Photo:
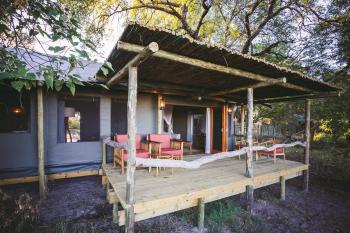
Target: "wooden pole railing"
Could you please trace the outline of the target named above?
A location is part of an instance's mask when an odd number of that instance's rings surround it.
[[[190,161],[181,160],[159,159],[140,158],[136,158],[136,167],[159,167],[174,168],[197,169],[203,165],[209,163],[219,160],[229,158],[234,158],[247,153],[249,147],[244,147],[239,150],[224,152],[219,153],[208,156],[204,156],[198,159]],[[276,149],[281,147],[286,148],[297,146],[301,146],[305,147],[305,143],[298,141],[293,143],[285,144],[276,144],[270,147],[260,146],[253,146],[251,151],[272,151]]]

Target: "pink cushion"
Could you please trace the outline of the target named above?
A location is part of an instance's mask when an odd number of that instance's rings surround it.
[[[162,148],[161,151],[162,154],[179,155],[182,155],[182,150],[169,148]]]
[[[284,148],[282,147],[278,148],[277,147],[275,151],[277,151],[275,152],[279,154],[280,153],[284,153]]]
[[[128,135],[126,134],[118,134],[117,136],[116,134],[116,138],[115,136],[117,142],[124,143],[128,143]],[[136,149],[141,149],[141,136],[138,134],[136,134]]]
[[[276,148],[275,151],[276,154],[283,154],[284,152],[284,148],[282,147],[278,148]],[[269,154],[273,155],[274,153],[274,151],[257,151],[260,153],[265,154],[263,153],[268,154]]]
[[[141,149],[137,149],[136,152],[136,157],[141,158],[149,158],[149,151]],[[124,161],[127,161],[127,150],[124,150],[123,157]]]
[[[170,148],[170,136],[167,134],[149,134],[149,138],[148,138],[150,141],[159,142],[161,143],[161,148]]]

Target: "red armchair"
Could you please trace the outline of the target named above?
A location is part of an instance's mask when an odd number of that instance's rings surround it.
[[[154,154],[155,156],[165,154],[172,155],[174,159],[182,160],[183,158],[183,141],[176,140],[176,139],[172,140],[168,134],[149,134],[147,139],[150,144],[152,157]]]
[[[136,134],[136,157],[143,158],[150,158],[151,152],[149,144],[146,142],[142,142],[139,134]],[[125,163],[127,160],[127,150],[125,149],[119,148],[115,148],[114,153],[114,164],[115,168],[118,164],[121,168],[121,174],[124,174]],[[124,135],[120,134],[114,137],[115,141],[122,143],[128,143],[128,135]]]
[[[284,161],[286,157],[285,152],[285,148],[283,147],[277,147],[277,148],[271,151],[257,151],[258,155],[264,155],[273,157],[274,161],[275,164],[276,162],[276,157],[279,156],[283,156]],[[263,143],[258,144],[260,145],[263,145],[267,147],[271,146],[280,142],[277,141],[275,140],[270,140]]]

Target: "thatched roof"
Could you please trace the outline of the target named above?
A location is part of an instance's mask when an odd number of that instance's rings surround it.
[[[288,83],[294,84],[312,90],[308,92],[277,86],[273,86],[265,87],[254,90],[254,96],[256,99],[263,98],[271,98],[289,96],[295,96],[316,93],[330,92],[339,90],[339,89],[325,82],[307,77],[300,73],[274,64],[258,58],[243,54],[218,46],[193,40],[190,38],[169,30],[152,27],[146,27],[135,24],[129,24],[125,29],[119,41],[145,46],[152,42],[157,42],[161,50],[217,64],[242,70],[276,79],[286,77]],[[204,94],[209,92],[238,87],[256,83],[257,81],[224,73],[167,60],[155,57],[151,57],[140,66],[138,74],[140,82],[174,84],[182,87],[197,89],[198,93],[190,92],[194,95],[200,93]],[[113,65],[116,72],[128,63],[135,55],[134,53],[121,50],[116,47],[111,53],[108,59]],[[245,99],[246,94],[245,90],[237,93],[220,96],[222,98],[235,100],[240,99]],[[149,85],[144,89],[152,89]],[[152,88],[158,91],[159,87]]]

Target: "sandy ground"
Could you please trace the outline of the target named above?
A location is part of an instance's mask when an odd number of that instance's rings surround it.
[[[315,177],[311,176],[310,192],[306,193],[300,189],[301,179],[297,178],[287,181],[286,196],[286,201],[279,201],[279,186],[275,185],[255,190],[255,203],[253,209],[253,217],[261,223],[263,231],[268,232],[337,232],[350,232],[350,202],[349,187],[331,187],[323,183]],[[55,181],[49,182],[49,197],[40,207],[40,219],[37,228],[37,232],[60,232],[56,230],[62,225],[81,229],[87,228],[92,229],[96,232],[123,232],[123,228],[118,227],[112,223],[112,207],[105,200],[105,192],[101,184],[101,178],[96,176]],[[175,213],[143,221],[136,224],[136,232],[193,232],[196,219],[196,208]],[[6,186],[3,190],[12,195],[18,195],[24,192],[29,192],[37,201],[37,186],[33,184]],[[240,195],[231,198],[244,206],[244,195]],[[230,232],[229,228],[225,231]]]

